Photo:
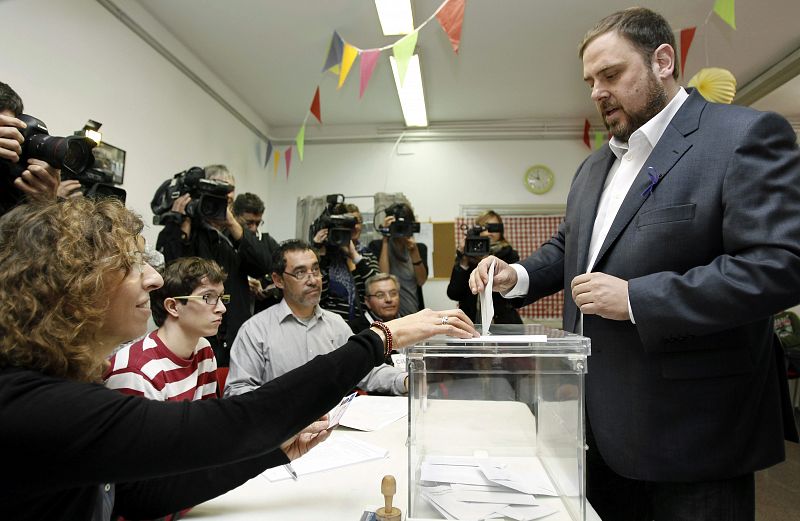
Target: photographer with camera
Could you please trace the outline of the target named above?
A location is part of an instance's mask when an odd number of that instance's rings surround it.
[[[236,196],[232,208],[234,216],[242,226],[253,232],[258,240],[257,243],[270,265],[268,270],[262,277],[248,277],[250,292],[252,297],[251,306],[251,314],[255,314],[281,301],[280,293],[271,281],[270,274],[272,257],[279,247],[278,242],[266,232],[261,231],[265,206],[260,197],[252,193],[245,193]]]
[[[476,225],[467,231],[462,248],[458,251],[447,289],[448,298],[457,301],[459,308],[474,321],[481,318],[478,309],[478,302],[479,296],[472,293],[469,286],[470,275],[481,259],[489,255],[493,255],[510,264],[518,262],[519,255],[505,239],[502,218],[494,210],[487,210],[476,219]],[[498,324],[521,324],[522,320],[510,300],[505,299],[498,293],[493,293],[494,316],[492,322]]]
[[[394,274],[400,281],[400,308],[399,317],[414,313],[424,308],[422,288],[428,277],[427,254],[427,245],[415,241],[413,234],[419,232],[419,225],[410,206],[404,203],[396,203],[386,208],[383,225],[379,230],[384,237],[370,242],[369,248],[379,260],[379,267],[381,272]]]
[[[232,213],[231,207],[235,185],[235,177],[222,165],[211,165],[202,169],[194,167],[180,173],[160,186],[151,203],[158,224],[163,224],[164,228],[159,234],[155,248],[164,255],[167,264],[177,258],[195,256],[215,261],[229,274],[224,284],[225,293],[232,295],[217,336],[207,338],[213,347],[219,367],[227,367],[229,363],[229,351],[240,325],[251,316],[248,276],[260,277],[269,271],[270,262],[259,245],[254,233],[239,223]]]
[[[355,205],[344,205],[344,197],[340,193],[327,196],[328,206],[312,225],[309,233],[320,258],[320,268],[322,276],[322,291],[320,306],[339,315],[351,326],[352,321],[361,315],[361,306],[365,293],[365,280],[378,273],[378,263],[371,253],[359,253],[352,238],[357,233],[360,217],[347,210]]]
[[[60,170],[43,161],[29,156],[24,148],[27,124],[18,118],[23,114],[24,106],[21,98],[9,85],[0,81],[0,215],[4,214],[13,207],[23,201],[25,197],[40,198],[55,198],[60,179]]]

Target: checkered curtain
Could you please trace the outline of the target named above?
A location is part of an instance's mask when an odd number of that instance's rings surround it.
[[[535,216],[503,217],[505,238],[519,254],[521,259],[525,259],[543,243],[550,239],[556,231],[564,216],[559,214],[550,216]],[[563,291],[533,303],[520,309],[519,312],[522,317],[535,320],[561,320],[563,311]],[[475,218],[457,217],[455,221],[455,232],[456,248],[461,249],[467,229],[475,224]]]

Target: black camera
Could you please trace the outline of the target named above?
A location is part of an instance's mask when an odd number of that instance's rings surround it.
[[[91,167],[94,161],[92,150],[96,143],[85,137],[81,136],[59,137],[50,135],[46,126],[41,120],[22,113],[18,118],[27,124],[26,128],[20,130],[24,140],[19,161],[11,167],[11,172],[14,177],[21,175],[27,168],[29,159],[38,159],[46,162],[55,168],[59,168],[66,173],[77,175]]]
[[[227,195],[234,190],[234,186],[222,181],[205,179],[205,169],[198,167],[191,167],[167,180],[158,188],[151,202],[151,208],[154,214],[153,224],[163,224],[171,218],[183,218],[172,214],[171,210],[174,200],[184,194],[188,194],[192,197],[185,209],[186,215],[192,218],[215,220],[221,221],[226,219],[227,208],[228,204]]]
[[[413,217],[407,205],[400,203],[395,203],[386,208],[384,212],[386,217],[392,216],[396,219],[387,227],[377,227],[377,229],[382,235],[394,238],[399,237],[410,237],[415,233],[420,233],[420,223],[413,220]]]
[[[340,194],[332,194],[326,196],[326,207],[318,218],[309,226],[309,241],[313,243],[314,238],[319,231],[323,229],[328,229],[328,234],[325,244],[338,247],[345,246],[351,241],[352,233],[357,223],[356,217],[349,214],[337,214],[338,207],[344,203],[344,195]]]
[[[477,225],[469,228],[464,225],[462,229],[467,229],[463,253],[467,256],[478,257],[487,256],[490,252],[490,238],[481,236],[482,231],[486,231],[490,233],[503,233],[503,223],[488,223],[484,226]]]

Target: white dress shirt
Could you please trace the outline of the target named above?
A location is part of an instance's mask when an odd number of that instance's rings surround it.
[[[586,268],[587,273],[591,271],[604,241],[624,199],[638,174],[671,120],[688,97],[688,93],[681,86],[673,98],[662,110],[633,133],[627,142],[622,142],[615,137],[610,138],[609,145],[616,158],[606,178],[594,222],[589,248],[588,262]],[[522,265],[513,263],[512,267],[517,273],[517,285],[502,296],[506,298],[514,298],[527,295],[529,287],[528,273]],[[634,323],[630,302],[628,297],[628,308],[630,319]],[[582,331],[582,315],[579,327]]]

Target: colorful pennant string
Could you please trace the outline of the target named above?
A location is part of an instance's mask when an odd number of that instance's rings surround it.
[[[690,47],[696,31],[696,27],[692,27],[685,29],[681,30],[680,35],[680,69],[681,75],[685,75],[685,64],[688,53]]]
[[[265,160],[264,165],[265,169],[271,157],[272,152],[274,147],[273,146],[272,142],[269,138],[267,141],[267,150],[265,156]]]
[[[376,49],[371,50],[366,50],[361,52],[360,65],[360,79],[359,98],[362,98],[371,77],[374,69],[377,63],[377,60],[380,55],[380,51]]]
[[[319,86],[317,86],[313,100],[309,110],[310,110],[311,114],[318,120],[320,124],[322,123],[321,118],[320,93]]]
[[[736,30],[735,17],[735,0],[716,0],[714,5],[713,10],[721,19],[735,30]]]
[[[460,44],[465,4],[465,0],[451,0],[443,5],[437,12],[436,17],[449,39],[455,53],[458,54]]]
[[[321,74],[332,73],[338,77],[337,89],[341,88],[345,82],[356,59],[360,57],[360,75],[359,98],[362,98],[371,78],[381,52],[391,48],[397,61],[401,82],[403,82],[409,61],[414,52],[419,31],[435,18],[436,18],[448,37],[455,53],[459,51],[466,0],[444,0],[432,15],[416,27],[413,32],[386,46],[370,49],[361,49],[343,40],[337,31],[333,32]],[[287,180],[291,169],[292,148],[296,146],[299,159],[303,162],[305,133],[305,129],[310,113],[321,123],[321,109],[320,88],[318,84],[312,102],[295,138],[294,145],[290,145],[284,152],[284,157]],[[272,141],[268,139],[265,163],[266,168],[272,154],[274,176],[277,176],[281,154],[277,150],[273,152],[274,147]]]

